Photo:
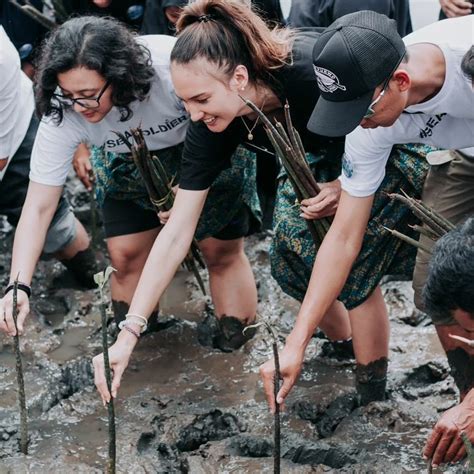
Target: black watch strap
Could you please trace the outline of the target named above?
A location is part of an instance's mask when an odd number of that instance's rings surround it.
[[[17,285],[18,290],[20,290],[26,293],[29,299],[31,296],[31,287],[23,283],[18,282]],[[14,289],[14,282],[7,287],[5,291],[5,295]]]

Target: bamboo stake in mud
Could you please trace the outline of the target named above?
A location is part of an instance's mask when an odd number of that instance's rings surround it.
[[[13,283],[13,317],[16,334],[14,337],[14,347],[16,362],[17,384],[18,384],[20,411],[20,449],[23,454],[28,455],[28,437],[27,414],[25,390],[23,372],[21,355],[19,337],[17,324],[18,310],[17,296],[18,294],[18,284],[19,274]]]
[[[102,331],[102,346],[104,358],[104,364],[107,387],[111,394],[112,378],[109,360],[108,347],[107,318],[107,304],[104,293],[104,289],[107,282],[113,271],[117,271],[113,267],[109,266],[102,272],[96,273],[94,276],[94,280],[99,289],[100,295],[100,307]],[[109,453],[106,469],[107,474],[115,474],[116,470],[116,430],[115,423],[114,400],[112,396],[107,404],[108,412],[108,432],[109,438],[108,455]]]
[[[98,241],[97,211],[97,206],[95,196],[95,187],[92,182],[92,188],[89,193],[90,203],[90,208],[91,226],[90,230],[91,234],[91,244],[92,248],[96,248]]]
[[[277,401],[277,397],[280,387],[280,381],[281,377],[279,356],[278,349],[278,338],[272,326],[267,321],[263,321],[256,324],[250,325],[243,329],[243,333],[253,328],[257,328],[264,325],[272,339],[272,348],[273,352],[275,369],[273,391],[275,407],[274,418],[274,446],[273,450],[274,468],[274,474],[280,474],[281,468],[280,469],[281,461],[281,430],[280,409],[280,405]]]

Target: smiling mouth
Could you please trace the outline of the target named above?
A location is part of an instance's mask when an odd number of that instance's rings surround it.
[[[213,125],[217,119],[217,117],[211,117],[207,119],[202,120],[204,121],[203,122],[207,125]]]

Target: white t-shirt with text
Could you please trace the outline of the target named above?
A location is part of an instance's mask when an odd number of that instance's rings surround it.
[[[75,150],[81,142],[89,145],[104,146],[106,151],[123,153],[130,151],[123,142],[114,132],[119,132],[129,137],[129,129],[141,126],[149,150],[160,150],[183,142],[189,120],[183,105],[174,92],[170,74],[170,55],[176,39],[166,35],[149,35],[137,39],[150,50],[152,64],[156,72],[151,89],[146,99],[142,102],[136,101],[129,105],[134,115],[128,120],[121,123],[119,110],[115,106],[99,123],[90,123],[71,109],[65,111],[63,121],[58,126],[50,118],[43,118],[39,127],[32,153],[30,179],[35,182],[46,185],[60,186],[65,183],[72,161]]]
[[[345,152],[343,159],[343,171],[339,179],[344,190],[354,197],[365,197],[374,194],[380,185],[385,175],[385,166],[394,144],[415,143],[423,143],[445,149],[459,149],[474,146],[474,93],[471,79],[466,76],[461,69],[461,62],[465,54],[474,43],[474,15],[439,21],[415,32],[404,38],[404,42],[408,46],[418,43],[431,43],[437,45],[444,54],[446,65],[445,81],[440,91],[428,101],[408,107],[392,126],[373,129],[364,129],[359,126],[346,137]]]

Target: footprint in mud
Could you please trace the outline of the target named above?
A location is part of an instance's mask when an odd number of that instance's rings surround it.
[[[355,456],[359,454],[359,450],[354,448],[340,443],[336,446],[331,445],[323,441],[311,442],[296,436],[289,436],[282,439],[282,457],[298,464],[318,465],[322,464],[333,468],[338,469],[356,462]],[[258,436],[246,435],[240,435],[233,438],[229,444],[229,449],[232,454],[245,457],[268,457],[272,456],[273,448],[273,443],[269,440]]]
[[[246,429],[233,414],[227,413],[222,413],[220,410],[216,409],[206,414],[197,416],[191,424],[181,429],[179,434],[179,438],[176,444],[177,448],[181,451],[192,451],[198,449],[199,446],[209,441],[221,440],[240,433],[246,430]]]
[[[297,401],[292,407],[292,412],[302,419],[312,422],[315,426],[318,433],[321,438],[326,438],[332,435],[341,421],[352,413],[355,409],[359,407],[359,401],[356,392],[351,392],[342,395],[333,400],[327,407],[323,407],[304,401]]]
[[[435,361],[430,361],[411,370],[400,383],[401,392],[405,399],[411,400],[430,395],[434,395],[436,391],[433,386],[434,385],[447,379],[449,372],[448,368],[443,363]],[[447,390],[448,388],[439,387],[439,390]]]

